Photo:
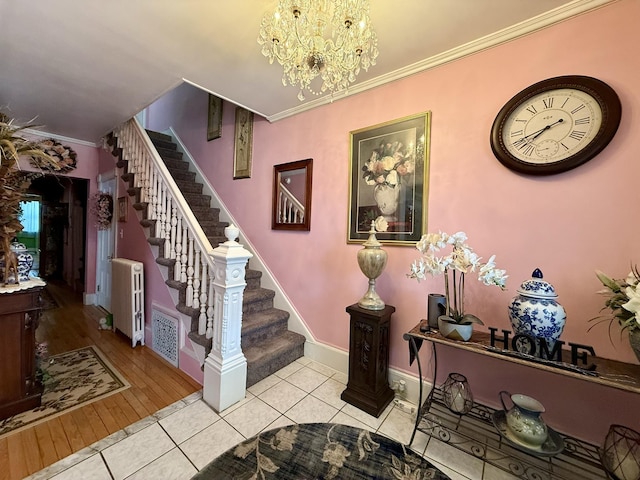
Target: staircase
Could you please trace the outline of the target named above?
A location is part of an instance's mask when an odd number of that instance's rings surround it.
[[[275,292],[261,287],[261,272],[247,267],[245,278],[247,284],[243,295],[241,345],[247,364],[247,388],[304,355],[305,337],[287,329],[289,313],[273,307]],[[203,184],[196,182],[196,173],[189,171],[189,162],[184,160],[171,136],[147,130],[148,135],[213,248],[225,241],[224,230],[228,224],[219,220],[219,209],[210,207],[211,197],[203,194]],[[123,158],[123,149],[118,146],[118,138],[111,137],[113,155],[119,158],[117,166],[122,169],[121,177],[129,186],[128,193],[133,199],[133,206],[139,212],[140,224],[148,230],[148,242],[159,247],[156,262],[167,267],[167,285],[178,292],[177,310],[192,319],[189,339],[205,348],[206,355],[211,349],[211,339],[198,332],[203,310],[188,306],[187,283],[179,280],[174,271],[176,260],[164,255],[166,238],[157,232],[156,220],[147,219],[148,203],[141,199],[141,187],[136,184],[136,174],[130,171],[128,159]]]

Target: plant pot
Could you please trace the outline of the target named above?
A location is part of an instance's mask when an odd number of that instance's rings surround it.
[[[471,339],[473,332],[473,324],[459,324],[445,319],[447,318],[441,315],[438,319],[438,327],[441,335],[447,338],[455,340],[467,341]]]

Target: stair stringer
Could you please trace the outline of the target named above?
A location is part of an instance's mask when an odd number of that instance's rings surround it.
[[[251,268],[262,273],[262,280],[267,288],[276,292],[274,299],[274,307],[288,311],[290,315],[288,322],[288,329],[305,337],[305,355],[313,357],[312,352],[316,352],[321,345],[315,338],[298,311],[288,297],[265,262],[251,242],[244,234],[241,226],[233,216],[208,180],[204,175],[188,150],[174,129],[171,127],[161,133],[171,136],[177,145],[177,150],[183,154],[183,159],[189,162],[189,170],[195,172],[197,181],[203,184],[203,193],[211,196],[211,207],[220,209],[220,219],[238,227],[240,232],[239,242],[255,256],[250,260]]]

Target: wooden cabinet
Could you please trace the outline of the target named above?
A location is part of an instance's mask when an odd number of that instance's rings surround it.
[[[42,286],[8,293],[0,293],[0,420],[37,407],[41,405],[42,386],[36,377],[35,340],[35,332],[39,322]]]

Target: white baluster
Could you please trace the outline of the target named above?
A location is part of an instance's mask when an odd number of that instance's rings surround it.
[[[207,311],[206,326],[207,324],[206,334],[206,338],[212,338],[213,334],[214,303],[214,279],[215,271],[212,269],[210,269],[210,276],[208,284],[208,292],[206,297]]]
[[[167,259],[175,259],[175,253],[174,246],[172,243],[172,223],[174,220],[172,207],[172,203],[171,199],[170,194],[166,185],[164,185],[166,198],[165,199],[166,204],[167,220],[165,224],[165,234],[164,232],[167,248]]]
[[[150,161],[150,154],[147,150],[145,145],[144,151],[143,164],[142,173],[143,171],[143,177],[141,183],[141,187],[140,202],[148,204],[149,194]],[[145,214],[148,218],[148,205]]]
[[[182,267],[182,258],[181,254],[182,250],[182,244],[181,237],[182,239],[181,217],[174,205],[172,212],[172,227],[171,232],[173,248],[173,258],[175,259],[174,270],[174,281],[181,281]]]
[[[186,272],[187,281],[186,296],[186,305],[191,307],[193,303],[193,279],[194,281],[193,250],[194,246],[193,244],[193,240],[189,234],[188,241],[188,255],[186,261],[187,265]],[[185,223],[185,231],[188,232],[187,228]]]
[[[192,307],[196,309],[200,308],[200,273],[201,269],[200,260],[200,250],[198,246],[194,243],[195,254],[194,263],[195,269],[194,267],[193,288]]]
[[[154,183],[153,202],[154,206],[153,213],[153,218],[157,221],[159,221],[161,216],[160,202],[161,182],[160,177],[154,169]],[[156,225],[156,232],[160,231]],[[157,232],[155,236],[159,236]]]
[[[207,291],[208,287],[207,280],[208,265],[204,254],[202,257],[202,289],[200,297],[200,305],[199,328],[199,334],[202,335],[206,333],[208,327],[207,308]]]
[[[181,255],[181,270],[180,283],[187,283],[187,274],[188,252],[188,228],[186,222],[182,222],[182,217],[180,217],[182,229]]]
[[[164,199],[165,197],[165,193],[164,186],[161,181],[160,176],[158,176],[158,205],[157,210],[158,220],[156,226],[156,237],[160,238],[164,238],[166,216],[165,203]],[[165,244],[163,255],[166,259],[168,250],[167,246]]]

